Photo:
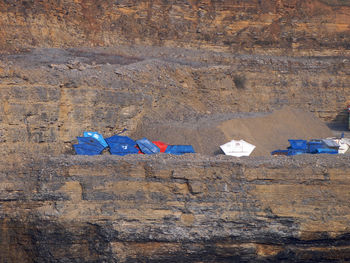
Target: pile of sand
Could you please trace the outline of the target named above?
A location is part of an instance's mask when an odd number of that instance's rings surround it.
[[[171,144],[192,144],[198,153],[209,155],[222,154],[219,146],[233,139],[237,140],[242,139],[256,146],[251,156],[265,156],[270,155],[271,151],[278,149],[284,149],[289,146],[288,139],[312,139],[323,138],[332,136],[331,130],[320,120],[311,113],[289,107],[285,107],[272,113],[256,117],[234,118],[227,120],[223,120],[213,117],[209,119],[178,123],[157,123],[140,125],[131,137],[146,137],[152,140],[159,140]]]

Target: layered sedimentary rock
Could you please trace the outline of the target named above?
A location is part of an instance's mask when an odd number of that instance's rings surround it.
[[[350,59],[349,54],[350,32],[350,4],[348,0],[270,1],[147,1],[39,0],[0,1],[0,146],[3,157],[0,161],[0,262],[221,262],[244,261],[350,261],[348,177],[350,173],[349,156],[304,156],[287,159],[256,158],[239,160],[233,158],[193,156],[136,156],[121,158],[113,156],[82,157],[73,155],[72,142],[85,130],[95,130],[108,137],[126,128],[128,134],[138,134],[144,124],[176,122],[182,125],[205,119],[229,120],[230,114],[241,113],[261,114],[287,105],[310,111],[324,121],[344,123],[347,116],[345,109],[350,100]]]
[[[93,130],[101,132],[105,136],[110,136],[126,128],[130,134],[142,135],[142,125],[152,123],[178,123],[180,130],[184,122],[192,123],[203,117],[215,120],[228,119],[232,113],[243,112],[259,113],[272,111],[286,105],[312,112],[324,121],[345,123],[347,116],[346,106],[350,97],[350,57],[305,58],[252,55],[242,55],[175,48],[136,47],[132,48],[121,46],[117,48],[83,49],[37,49],[21,54],[1,56],[0,77],[0,144],[6,153],[47,153],[51,154],[70,153],[76,136],[80,136],[84,130]],[[207,121],[207,126],[218,124]]]
[[[288,159],[277,157],[273,159],[264,158],[234,159],[222,157],[211,158],[188,155],[183,157],[171,157],[163,155],[154,157],[144,156],[121,158],[109,156],[93,157],[72,157],[25,159],[5,162],[1,160],[0,204],[2,212],[0,216],[0,262],[203,262],[262,261],[281,260],[310,262],[350,260],[349,234],[350,214],[349,206],[348,179],[350,172],[349,157],[311,156],[306,158],[302,156]]]
[[[106,1],[83,0],[71,1],[67,0],[61,1],[55,0],[45,1],[33,0],[31,1],[2,1],[0,5],[0,25],[1,31],[0,46],[9,49],[21,49],[27,47],[66,47],[89,46],[112,46],[122,44],[142,44],[166,46],[177,46],[218,50],[249,50],[267,53],[276,51],[280,54],[288,52],[294,52],[308,55],[317,54],[332,55],[349,51],[349,37],[350,5],[348,1],[336,0],[288,1],[284,0],[274,0],[260,1],[256,0],[242,1],[238,0],[220,1],[133,1],[129,0],[115,1],[110,0]]]
[[[350,6],[348,1],[332,0],[294,1],[187,1],[41,1],[1,1],[0,6],[0,51],[9,54],[0,56],[0,144],[5,148],[7,153],[30,152],[34,151],[52,154],[69,153],[73,139],[87,129],[97,130],[107,136],[126,128],[133,134],[139,125],[156,120],[181,121],[195,119],[199,116],[227,114],[234,112],[268,112],[286,105],[312,111],[324,121],[345,123],[347,119],[346,107],[350,100],[349,17]],[[80,47],[98,47],[92,49]]]

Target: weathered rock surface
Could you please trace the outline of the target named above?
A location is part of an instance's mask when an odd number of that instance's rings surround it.
[[[84,130],[97,130],[107,136],[128,127],[130,135],[142,124],[165,120],[174,121],[194,120],[199,117],[209,115],[222,116],[236,112],[268,112],[286,105],[313,112],[324,121],[345,123],[347,119],[346,107],[350,100],[349,13],[349,1],[331,0],[295,1],[128,1],[34,1],[1,1],[0,6],[0,51],[9,55],[0,55],[0,145],[7,154],[20,153],[42,153],[54,155],[71,152],[73,139]],[[93,49],[83,47],[102,46]]]
[[[116,48],[84,49],[36,49],[26,53],[1,56],[0,77],[0,144],[6,153],[42,153],[54,155],[62,153],[71,153],[75,137],[81,135],[84,130],[96,130],[108,137],[127,127],[129,134],[133,134],[143,125],[158,122],[194,122],[200,118],[219,119],[228,120],[233,113],[242,112],[258,113],[268,112],[286,105],[314,112],[317,117],[329,122],[345,122],[347,118],[346,106],[350,101],[350,57],[292,57],[233,54],[175,48],[133,47],[121,47]]]
[[[7,161],[1,160],[0,207],[0,238],[0,262],[172,262],[295,261],[312,262],[350,260],[349,238],[350,212],[349,180],[350,168],[350,156],[300,156],[292,158],[248,158],[208,157],[189,155],[183,157],[157,156],[142,156],[121,158],[110,156],[91,157],[67,156]]]
[[[215,0],[195,1],[173,1],[147,0],[137,1],[125,0],[117,1],[113,0],[101,1],[90,0],[62,1],[54,0],[46,1],[32,0],[30,1],[2,1],[0,5],[0,26],[1,30],[0,47],[11,49],[20,49],[28,47],[67,47],[90,46],[113,46],[123,44],[140,44],[176,47],[199,48],[215,50],[227,50],[231,51],[246,50],[255,52],[284,54],[288,52],[310,55],[320,54],[334,55],[349,51],[350,35],[349,37],[350,5],[348,0],[314,0],[310,1],[288,0],[270,0],[260,1],[254,0],[242,1],[238,0],[220,1]]]
[[[312,112],[326,122],[344,123],[347,116],[345,109],[350,102],[350,2],[345,0],[288,1],[284,0],[210,1],[48,0],[32,0],[14,1],[5,0],[0,2],[0,144],[2,157],[0,161],[0,262],[268,262],[272,261],[333,262],[350,261],[348,177],[350,173],[349,156],[303,156],[292,158],[235,158],[192,155],[182,157],[162,156],[136,156],[121,158],[114,156],[83,157],[71,155],[73,139],[85,130],[96,130],[108,136],[127,128],[129,134],[137,134],[141,126],[164,121],[186,123],[207,119],[229,120],[230,115],[248,113],[255,117],[287,105]]]

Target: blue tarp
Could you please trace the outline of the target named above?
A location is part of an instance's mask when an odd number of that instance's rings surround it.
[[[312,140],[309,142],[308,143],[308,152],[314,154],[321,154],[325,153],[330,154],[338,154],[338,150],[339,146],[337,143],[332,140],[326,139],[322,139],[324,140]]]
[[[139,153],[150,154],[155,154],[160,152],[160,148],[155,144],[146,138],[141,139],[136,141],[132,140],[130,137],[126,136],[115,135],[108,138],[104,139],[102,135],[96,132],[84,132],[84,137],[77,137],[78,143],[79,144],[73,145],[77,155],[96,155],[101,154],[104,149],[108,147],[111,154],[116,155],[120,155],[135,154]],[[166,147],[165,153],[179,155],[187,153],[196,153],[191,145],[170,145]]]
[[[316,141],[312,141],[308,142],[308,152],[311,153],[317,153],[318,151],[318,149],[327,148],[325,144],[320,140]]]
[[[97,132],[89,132],[91,131],[87,132],[85,131],[83,134],[84,137],[92,137],[99,141],[101,145],[102,145],[106,148],[108,146],[102,135]]]
[[[123,136],[115,135],[113,136],[105,139],[107,143],[110,148],[110,153],[114,155],[119,155],[123,156],[129,154],[136,154],[138,153],[138,149],[136,147],[136,142],[130,138],[126,136]]]
[[[335,154],[339,153],[337,148],[332,148],[328,147],[324,141],[325,140],[312,140],[308,142],[305,140],[288,140],[290,143],[290,147],[288,147],[288,150],[277,150],[270,153],[273,155],[287,155],[289,156],[309,153],[310,154]]]
[[[287,155],[290,156],[295,155],[306,154],[307,152],[307,150],[303,149],[288,149],[288,151]]]
[[[77,137],[78,141],[79,144],[73,146],[75,150],[78,155],[97,155],[101,154],[101,153],[105,147],[104,146],[100,144],[100,142],[92,137]]]
[[[160,148],[158,147],[153,143],[146,138],[142,138],[142,139],[136,141],[137,144],[141,151],[145,154],[155,154],[160,152]]]
[[[307,141],[305,140],[294,140],[290,139],[287,141],[289,141],[291,149],[300,150],[307,150]]]
[[[315,153],[318,154],[338,154],[338,150],[337,149],[327,148],[321,148],[317,149]]]
[[[177,155],[179,155],[187,153],[196,153],[191,145],[169,145],[165,151],[165,153]]]
[[[118,155],[122,156],[130,154],[138,154],[139,150],[133,146],[129,144],[111,143],[110,146],[110,150],[109,150],[112,155]]]
[[[87,145],[77,144],[73,146],[77,155],[100,155],[101,153],[101,151],[95,149]]]
[[[134,140],[127,136],[126,136],[115,135],[105,139],[108,145],[112,143],[124,143],[129,144],[135,146],[136,146],[136,142]]]

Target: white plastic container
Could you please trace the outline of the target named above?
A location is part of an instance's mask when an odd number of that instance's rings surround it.
[[[233,140],[221,146],[220,147],[226,155],[235,156],[235,157],[248,156],[252,153],[256,146],[249,143],[243,140]]]

